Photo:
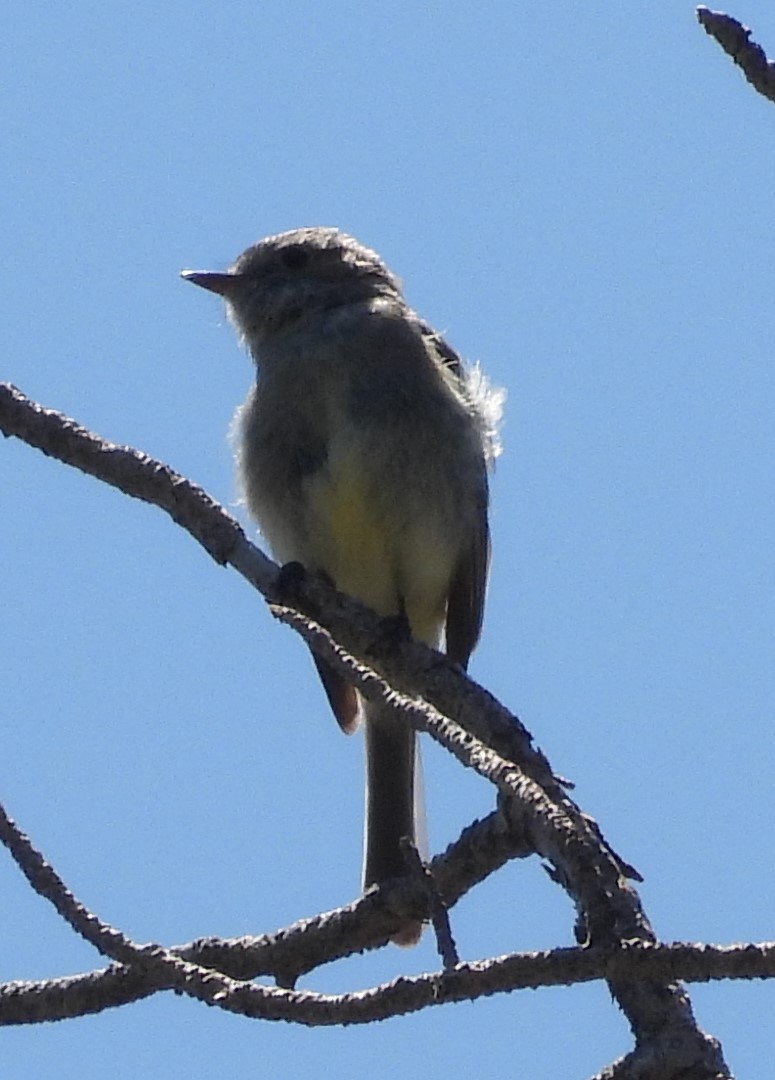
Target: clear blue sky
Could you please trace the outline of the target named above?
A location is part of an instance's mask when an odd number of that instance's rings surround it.
[[[68,8],[9,0],[2,35],[3,378],[108,437],[157,455],[230,506],[236,498],[225,429],[252,376],[215,299],[178,280],[180,267],[224,268],[245,245],[268,233],[304,224],[338,225],[377,249],[403,279],[409,301],[509,392],[504,448],[493,482],[494,559],[485,632],[471,672],[517,712],[615,845],[644,873],[643,900],[661,938],[725,942],[774,938],[773,822],[775,326],[771,264],[775,226],[775,107],[757,96],[695,21],[692,5],[660,0],[650,5],[266,3],[77,3]],[[163,516],[11,440],[0,446],[4,701],[0,796],[85,904],[141,942],[268,931],[355,897],[360,866],[361,745],[338,735],[304,649],[235,574],[217,567]],[[0,1073],[11,1078],[355,1077],[585,1077],[631,1047],[627,1028],[602,985],[503,996],[361,1028],[312,1030],[244,1021],[170,995],[67,1024],[2,1031]],[[510,866],[458,907],[453,924],[464,959],[571,943],[573,911],[533,859]],[[0,859],[2,978],[40,977],[86,970],[101,963],[24,884],[7,858]],[[690,987],[699,1022],[723,1040],[729,1063],[742,1076],[761,1076],[771,1054],[772,984]],[[492,804],[491,789],[425,748],[431,844],[438,850]],[[393,949],[316,972],[303,985],[339,991],[437,965],[429,940],[411,954]],[[775,53],[775,13],[761,0],[734,10]]]

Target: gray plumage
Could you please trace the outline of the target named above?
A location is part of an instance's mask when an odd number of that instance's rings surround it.
[[[299,561],[309,569],[324,571],[337,585],[384,615],[405,614],[415,637],[437,647],[444,635],[447,654],[465,668],[481,631],[489,554],[487,465],[497,452],[495,432],[502,396],[491,390],[477,369],[467,370],[455,351],[406,305],[399,282],[375,253],[336,229],[308,228],[270,237],[245,250],[226,274],[186,272],[187,278],[226,297],[231,320],[257,365],[257,380],[236,418],[237,466],[248,508],[280,562]],[[364,888],[403,872],[400,837],[415,839],[415,739],[412,731],[386,707],[366,706],[367,811]],[[344,731],[354,729],[358,714],[358,695],[318,656],[315,660],[332,707]],[[416,939],[419,928],[409,929],[402,940]]]

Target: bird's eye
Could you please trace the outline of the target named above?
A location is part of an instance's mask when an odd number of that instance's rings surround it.
[[[305,248],[299,245],[292,245],[282,249],[280,253],[280,257],[283,264],[288,268],[293,270],[301,268],[307,264],[309,260],[309,253]]]

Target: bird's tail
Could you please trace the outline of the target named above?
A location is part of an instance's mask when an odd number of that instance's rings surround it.
[[[424,850],[425,838],[421,772],[416,735],[410,725],[391,708],[381,703],[364,703],[366,771],[366,802],[364,844],[363,889],[405,874],[407,867],[406,859],[401,847],[402,837]],[[396,944],[408,946],[417,943],[421,934],[423,924],[413,921],[392,938]]]

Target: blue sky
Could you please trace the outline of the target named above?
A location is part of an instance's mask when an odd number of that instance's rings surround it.
[[[723,942],[773,939],[773,710],[775,313],[769,262],[775,228],[775,108],[757,96],[697,24],[691,4],[605,5],[350,3],[76,3],[63,15],[44,3],[9,1],[0,52],[5,81],[2,110],[3,378],[104,435],[162,458],[233,509],[235,493],[226,428],[252,377],[215,300],[178,280],[181,267],[222,268],[259,236],[304,224],[338,225],[377,249],[404,281],[408,300],[508,392],[503,454],[493,480],[494,557],[485,630],[471,673],[518,713],[617,848],[644,873],[643,902],[661,938]],[[234,573],[218,568],[161,514],[9,440],[0,447],[5,697],[0,798],[85,903],[140,942],[265,932],[354,898],[359,888],[362,748],[338,735],[304,649]],[[630,1047],[627,1027],[601,984],[492,998],[358,1029],[307,1030],[245,1021],[170,995],[67,1024],[3,1031],[0,1073],[13,1078],[352,1076],[532,1077],[587,1076]],[[459,905],[452,921],[463,959],[572,943],[573,911],[534,859],[511,865]],[[7,858],[0,860],[3,978],[29,978],[83,971],[101,963],[26,886]],[[701,1026],[721,1038],[734,1071],[759,1076],[771,1050],[772,985],[722,984],[689,988]],[[430,841],[436,851],[492,805],[491,789],[426,746]],[[338,991],[437,966],[430,940],[411,953],[392,949],[315,972],[303,985]],[[752,0],[735,11],[775,53],[772,5]]]

